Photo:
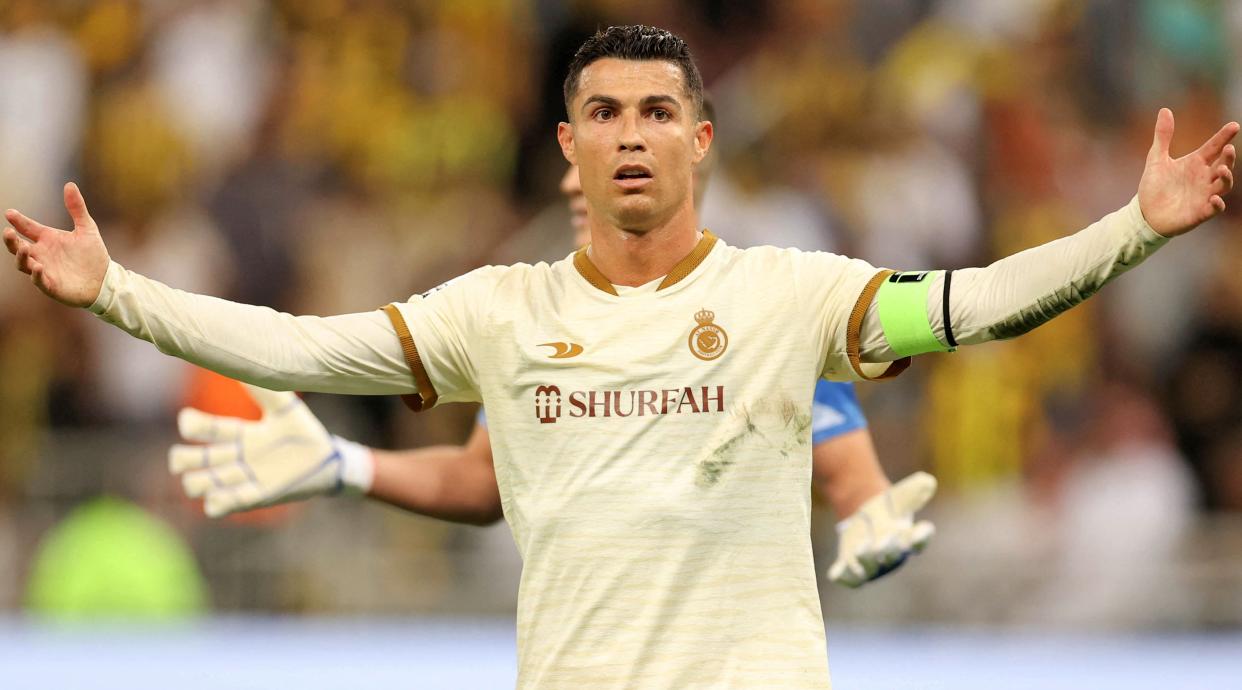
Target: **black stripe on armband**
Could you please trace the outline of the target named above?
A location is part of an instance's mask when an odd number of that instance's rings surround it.
[[[942,305],[944,332],[946,343],[950,348],[956,348],[958,345],[953,335],[950,317],[950,294],[952,270],[946,270],[944,278],[944,287]]]

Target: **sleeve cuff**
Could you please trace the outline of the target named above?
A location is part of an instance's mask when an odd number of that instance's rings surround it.
[[[373,485],[374,473],[374,457],[372,451],[367,447],[339,436],[333,435],[333,442],[341,457],[341,472],[340,477],[343,493],[357,495],[364,495],[368,493]]]
[[[1130,200],[1125,209],[1130,225],[1138,235],[1144,245],[1151,246],[1157,248],[1164,245],[1172,239],[1159,233],[1152,228],[1143,215],[1137,195]]]
[[[87,309],[97,315],[103,315],[112,304],[117,290],[117,284],[120,280],[124,268],[114,261],[110,261],[101,285],[100,291],[96,299]]]

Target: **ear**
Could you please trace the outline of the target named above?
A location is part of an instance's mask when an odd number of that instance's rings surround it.
[[[699,121],[696,126],[695,135],[695,163],[701,162],[706,156],[711,146],[714,136],[714,131],[713,124],[709,121]]]
[[[568,162],[573,165],[577,165],[574,142],[574,133],[572,124],[565,122],[558,123],[557,136],[563,155]]]

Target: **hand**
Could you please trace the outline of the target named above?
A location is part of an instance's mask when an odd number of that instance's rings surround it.
[[[69,306],[89,307],[98,297],[110,260],[97,226],[90,216],[80,191],[74,183],[67,183],[64,188],[64,203],[74,223],[74,229],[70,232],[55,229],[37,222],[12,209],[5,211],[5,217],[12,226],[3,230],[3,240],[8,251],[16,256],[18,270],[31,276],[32,282],[47,295]]]
[[[1156,232],[1169,238],[1188,232],[1225,209],[1223,198],[1233,187],[1233,169],[1236,157],[1235,147],[1230,143],[1239,130],[1239,123],[1229,122],[1194,152],[1175,160],[1170,157],[1169,150],[1174,131],[1174,119],[1171,111],[1166,108],[1160,110],[1156,124],[1153,144],[1148,155],[1138,191],[1139,204],[1145,219]]]
[[[337,492],[347,486],[365,491],[369,487],[372,462],[369,449],[331,435],[295,393],[273,391],[246,385],[247,390],[263,410],[263,419],[257,422],[208,414],[192,408],[183,408],[178,417],[179,431],[186,440],[200,442],[207,445],[173,445],[169,453],[170,472],[181,476],[185,493],[192,498],[205,497],[204,512],[210,517]]]
[[[928,521],[914,522],[913,515],[928,503],[936,491],[937,483],[933,476],[924,472],[916,472],[895,484],[886,491],[870,499],[857,511],[837,525],[839,540],[837,559],[829,569],[828,576],[830,580],[847,587],[855,588],[885,575],[901,566],[910,555],[921,552],[935,533],[934,525]]]

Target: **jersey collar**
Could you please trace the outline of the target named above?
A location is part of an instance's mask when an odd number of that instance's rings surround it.
[[[657,288],[657,292],[672,286],[689,276],[706,258],[716,243],[717,237],[705,228],[701,238],[692,251],[677,263],[664,278]],[[575,252],[573,263],[576,269],[584,279],[594,287],[606,293],[614,296],[618,295],[613,285],[592,262],[587,253],[589,245]]]

